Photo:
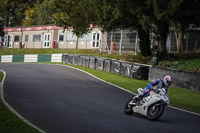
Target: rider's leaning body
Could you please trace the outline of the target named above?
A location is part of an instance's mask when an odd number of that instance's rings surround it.
[[[149,96],[151,91],[156,91],[156,90],[164,88],[166,92],[167,95],[168,93],[168,88],[171,84],[173,81],[172,77],[170,75],[166,75],[163,79],[159,79],[155,80],[148,84],[148,86],[147,86],[143,89],[141,93],[134,97],[134,99],[142,99],[144,97]]]

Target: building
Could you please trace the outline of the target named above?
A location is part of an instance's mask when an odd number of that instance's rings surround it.
[[[11,48],[36,48],[40,49],[47,48],[67,48],[72,49],[76,48],[76,44],[77,38],[70,30],[65,30],[61,27],[55,26],[56,25],[51,25],[49,26],[40,26],[20,27],[4,28],[5,35],[4,46],[4,47]],[[101,33],[99,29],[97,28],[93,28],[93,30],[89,33],[80,38],[78,38],[78,49],[98,49],[100,44],[101,37]]]
[[[77,40],[78,42],[78,49],[97,49],[101,51],[108,52],[114,52],[112,51],[119,52],[121,55],[121,52],[134,52],[139,50],[138,39],[137,31],[132,31],[128,29],[120,30],[114,30],[116,31],[102,33],[99,27],[93,27],[93,25],[90,25],[91,31],[78,39],[71,31],[72,29],[65,30],[61,27],[60,27],[53,25],[47,25],[45,26],[40,26],[18,27],[10,27],[4,28],[5,35],[4,38],[4,47],[9,48],[33,48],[42,49],[49,48],[70,49],[74,49],[76,48]]]

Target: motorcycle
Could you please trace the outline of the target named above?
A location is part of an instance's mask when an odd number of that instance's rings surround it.
[[[131,98],[125,105],[124,110],[125,114],[130,115],[135,114],[139,114],[146,117],[147,119],[152,120],[156,120],[160,118],[164,111],[166,105],[167,106],[170,102],[170,101],[166,92],[164,88],[160,89],[156,89],[156,91],[151,91],[149,96],[145,97],[141,98],[143,99],[137,100],[135,102],[134,98]],[[139,88],[138,91],[139,94],[142,93],[143,88]]]

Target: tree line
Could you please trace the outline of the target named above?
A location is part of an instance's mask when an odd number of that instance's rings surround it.
[[[177,42],[177,48],[178,52],[182,52],[182,44],[183,32],[189,27],[193,26],[198,27],[200,23],[200,0],[0,0],[0,23],[1,25],[0,30],[2,31],[3,27],[18,26],[40,25],[51,24],[55,24],[64,28],[73,27],[73,33],[79,37],[91,30],[89,25],[91,24],[99,26],[104,33],[104,31],[108,32],[119,28],[123,29],[128,28],[139,31],[138,32],[140,40],[140,44],[141,54],[144,56],[151,56],[150,43],[149,36],[151,32],[155,34],[158,46],[157,50],[158,50],[160,57],[167,57],[166,41],[169,31],[174,30]]]

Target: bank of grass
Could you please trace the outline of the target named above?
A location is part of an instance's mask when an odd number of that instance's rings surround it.
[[[157,66],[171,69],[186,71],[193,72],[200,72],[200,53],[194,53],[192,54],[177,54],[170,60],[166,60],[159,62],[159,65]]]
[[[169,93],[170,101],[171,101],[170,105],[176,107],[190,111],[195,112],[200,114],[200,92],[182,88],[176,87],[172,85],[169,89]],[[85,71],[97,77],[106,81],[114,84],[130,91],[134,93],[137,93],[137,89],[140,88],[144,88],[149,82],[150,81],[142,80],[137,80],[121,76],[117,74],[99,71],[92,69],[79,66],[72,65],[66,64],[69,66],[71,66]]]
[[[0,133],[41,133],[35,129],[31,127],[25,123],[19,118],[14,114],[9,111],[0,99]],[[2,80],[3,76],[3,72],[0,72],[0,83]]]

